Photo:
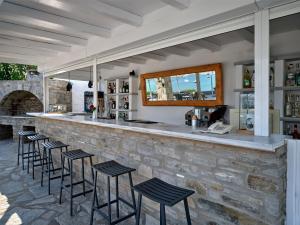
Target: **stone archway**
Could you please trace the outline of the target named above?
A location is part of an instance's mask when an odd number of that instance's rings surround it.
[[[39,98],[31,92],[22,90],[15,90],[4,96],[0,102],[0,115],[15,116],[27,115],[25,114],[28,112],[42,112],[43,110],[43,105]]]
[[[42,82],[41,80],[29,81],[23,80],[25,81],[14,81],[8,80],[10,81],[0,81],[0,102],[1,102],[3,98],[9,94],[14,91],[26,91],[31,93],[37,97],[40,101],[41,102],[43,102],[43,89]]]

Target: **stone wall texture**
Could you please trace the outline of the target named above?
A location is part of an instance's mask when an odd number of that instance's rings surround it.
[[[193,189],[196,193],[189,199],[189,203],[193,224],[206,225],[284,225],[285,214],[286,170],[286,146],[279,148],[273,153],[222,145],[133,132],[71,122],[67,122],[51,119],[37,118],[36,127],[40,133],[47,135],[56,140],[62,141],[71,145],[71,149],[80,148],[95,155],[93,159],[94,163],[110,160],[116,160],[123,164],[136,168],[137,172],[133,173],[134,183],[138,183],[153,177],[158,177],[172,184]],[[159,224],[159,205],[143,197],[142,224],[150,225]],[[173,207],[167,207],[167,224],[186,224],[183,202]],[[121,186],[120,192],[129,199],[130,194],[128,186],[128,178],[126,177],[120,180]],[[103,184],[100,188],[106,187],[105,180],[102,176],[99,183]]]

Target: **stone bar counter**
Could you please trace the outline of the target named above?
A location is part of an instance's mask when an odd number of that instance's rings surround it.
[[[54,139],[62,141],[71,145],[71,150],[80,148],[95,155],[93,159],[94,163],[110,160],[115,160],[123,164],[136,168],[137,172],[133,173],[134,185],[152,177],[158,177],[167,182],[183,187],[195,190],[195,194],[189,199],[189,203],[193,224],[218,225],[282,225],[285,218],[286,181],[286,169],[287,171],[285,137],[278,135],[267,137],[243,136],[235,134],[219,135],[203,134],[186,126],[178,126],[163,124],[139,124],[121,121],[109,120],[94,120],[86,116],[55,115],[41,114],[29,114],[37,117],[36,122],[37,131]],[[143,197],[142,219],[144,224],[150,225],[159,224],[159,206]],[[176,207],[167,208],[167,224],[186,224],[184,206],[180,202]],[[120,192],[129,199],[130,194],[127,179],[125,176],[121,181]],[[99,188],[106,187],[104,176],[98,183]]]

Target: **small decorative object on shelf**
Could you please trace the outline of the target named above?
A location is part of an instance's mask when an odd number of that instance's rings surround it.
[[[249,69],[246,69],[244,74],[243,81],[243,88],[251,88],[252,85],[251,84],[252,77],[251,77]]]
[[[289,64],[288,67],[288,71],[286,77],[286,86],[295,86],[296,82],[295,79],[294,66],[293,64]]]
[[[293,139],[299,139],[299,136],[297,124],[296,125],[295,123],[294,128],[292,135]]]

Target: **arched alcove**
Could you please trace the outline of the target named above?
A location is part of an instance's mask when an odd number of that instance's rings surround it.
[[[39,98],[30,92],[28,91],[20,90],[16,90],[18,91],[13,91],[3,97],[0,103],[0,115],[18,116],[22,115],[26,115],[26,112],[42,112],[43,110],[43,105]]]

